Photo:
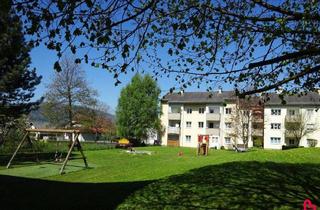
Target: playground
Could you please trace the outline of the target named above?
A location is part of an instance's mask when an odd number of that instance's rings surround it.
[[[303,148],[281,151],[271,151],[255,149],[243,153],[227,150],[210,150],[208,155],[197,155],[197,149],[162,147],[158,146],[135,148],[136,151],[150,151],[151,155],[138,153],[135,155],[124,152],[124,149],[87,150],[84,144],[83,149],[88,162],[88,168],[84,167],[83,159],[71,159],[65,168],[65,173],[60,176],[61,163],[25,161],[14,161],[10,168],[6,170],[6,164],[10,157],[1,156],[0,177],[1,181],[0,190],[5,193],[0,199],[1,203],[20,209],[26,206],[33,209],[54,208],[59,208],[120,209],[173,209],[227,208],[258,209],[266,205],[271,208],[289,209],[301,207],[305,198],[309,198],[319,207],[320,190],[318,183],[320,183],[320,150],[316,148]],[[77,150],[74,155],[82,156]]]

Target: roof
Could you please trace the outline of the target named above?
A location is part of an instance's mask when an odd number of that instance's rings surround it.
[[[163,97],[161,101],[163,102],[176,103],[222,103],[226,101],[227,100],[234,100],[236,99],[235,92],[233,91],[224,91],[220,92],[194,92],[174,93],[169,93],[164,96]]]
[[[292,95],[290,96],[288,95],[284,97],[285,104],[282,104],[282,101],[278,94],[274,93],[269,94],[265,97],[268,97],[270,99],[265,101],[265,106],[283,105],[300,106],[304,105],[313,106],[319,106],[320,104],[320,94],[315,92],[308,92],[307,94],[299,96],[300,95]]]
[[[195,92],[173,93],[169,93],[164,96],[161,101],[171,103],[195,103],[193,104],[202,103],[222,103],[235,100],[236,98],[234,91],[224,91],[220,92],[216,91],[217,92]],[[269,93],[264,96],[265,101],[261,98],[264,102],[265,106],[281,106],[285,105],[290,106],[300,106],[304,105],[311,106],[320,106],[320,94],[313,92],[308,92],[307,94],[299,96],[300,95],[293,95],[289,96],[289,95],[285,96],[284,99],[287,103],[283,104],[281,99],[277,93]],[[260,100],[257,97],[256,100]]]

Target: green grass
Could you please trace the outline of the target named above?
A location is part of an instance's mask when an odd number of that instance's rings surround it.
[[[38,202],[29,204],[35,208],[43,208],[41,201],[52,207],[59,206],[55,201],[60,199],[63,204],[70,208],[77,207],[112,209],[118,206],[119,209],[269,209],[290,209],[301,208],[304,199],[309,198],[320,207],[320,148],[303,148],[280,151],[255,149],[245,153],[237,153],[225,150],[211,150],[209,156],[196,156],[196,149],[184,148],[146,147],[138,149],[152,151],[152,155],[128,154],[121,149],[85,151],[90,168],[86,169],[82,168],[82,160],[71,160],[65,175],[58,175],[59,166],[54,164],[24,165],[20,162],[12,169],[6,169],[1,165],[0,170],[0,178],[4,180],[0,186],[0,190],[5,192],[9,195],[0,198],[4,202],[20,205],[28,203],[28,197],[21,195],[22,203],[14,203],[9,196],[11,192],[19,197],[19,192],[24,192],[32,198],[41,195],[41,190],[47,193]],[[183,152],[183,156],[178,156],[179,151]],[[76,200],[70,203],[68,198]]]

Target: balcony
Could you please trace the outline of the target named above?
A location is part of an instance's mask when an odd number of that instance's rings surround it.
[[[207,113],[206,116],[206,120],[209,121],[220,121],[220,114],[216,113]]]
[[[286,115],[285,117],[285,121],[288,122],[297,122],[301,121],[301,119],[300,115]]]
[[[253,129],[252,132],[252,136],[263,136],[263,129]]]
[[[295,131],[286,130],[285,133],[285,137],[288,138],[292,138],[296,137],[296,135],[300,136],[299,135],[298,133],[297,135]]]
[[[179,113],[169,113],[168,115],[168,119],[171,120],[180,120],[181,118],[181,114]]]
[[[209,135],[214,135],[219,136],[220,134],[219,130],[221,129],[218,128],[206,128],[206,134]]]
[[[262,117],[253,117],[252,120],[252,122],[257,123],[263,123],[264,121]]]
[[[168,134],[180,134],[180,127],[168,127]]]

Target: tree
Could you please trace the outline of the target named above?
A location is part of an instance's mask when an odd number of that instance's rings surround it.
[[[297,114],[293,116],[287,116],[285,120],[285,130],[286,128],[285,134],[287,138],[290,138],[294,140],[296,144],[296,145],[300,145],[300,142],[302,138],[308,134],[313,132],[318,129],[314,128],[316,127],[308,127],[308,119],[311,117],[299,112],[298,114]]]
[[[240,99],[238,98],[232,112],[231,118],[232,126],[232,130],[231,137],[232,137],[235,144],[237,144],[238,140],[242,141],[244,145],[244,147],[248,147],[248,143],[251,138],[251,130],[252,114],[252,101],[248,99]]]
[[[277,89],[281,86],[284,90],[281,96],[287,93],[300,93],[304,91],[313,91],[319,84],[320,26],[320,2],[309,0],[286,0],[280,1],[252,0],[214,0],[210,1],[190,0],[183,1],[179,0],[117,1],[94,1],[90,0],[80,1],[34,1],[13,0],[13,5],[26,22],[24,30],[26,34],[33,35],[31,42],[36,45],[43,41],[48,49],[55,50],[60,58],[68,48],[75,54],[80,49],[96,49],[95,53],[80,53],[77,62],[90,62],[94,66],[104,68],[114,73],[116,84],[119,84],[118,76],[135,67],[136,63],[145,62],[151,65],[155,76],[173,75],[183,89],[192,84],[206,85],[209,91],[222,83],[228,83],[233,84],[235,89],[240,96]],[[58,61],[54,68],[61,70]],[[101,56],[96,56],[99,51]]]
[[[77,107],[90,107],[96,105],[96,98],[97,92],[89,87],[85,79],[84,71],[80,67],[79,65],[74,63],[72,59],[65,57],[60,64],[61,66],[61,72],[56,72],[52,81],[47,87],[48,91],[45,95],[45,100],[44,113],[51,123],[57,126],[60,126],[68,124],[71,128],[74,121],[74,118],[77,113]]]
[[[123,137],[132,138],[136,138],[139,140],[141,140],[148,137],[148,132],[153,131],[161,131],[161,125],[159,116],[160,114],[159,100],[160,90],[157,84],[149,75],[141,76],[140,74],[136,74],[132,79],[130,84],[125,87],[121,92],[116,111],[116,122],[117,132],[119,136]]]
[[[89,131],[95,133],[96,139],[100,138],[98,136],[103,134],[108,135],[114,134],[115,132],[115,126],[110,116],[108,116],[109,111],[109,107],[107,105],[97,102],[99,103],[94,104],[94,106],[88,107],[82,107],[77,110],[77,114],[74,119],[78,122],[81,122],[84,128],[91,130]]]
[[[34,95],[35,87],[41,82],[41,76],[37,76],[35,69],[30,69],[30,62],[31,62],[29,54],[31,48],[26,44],[22,31],[22,23],[15,13],[15,10],[11,8],[10,2],[5,0],[1,1],[0,14],[0,145],[4,143],[4,138],[12,126],[14,126],[16,120],[23,115],[28,113],[32,110],[37,108],[41,101],[41,99],[36,101],[31,101]]]

